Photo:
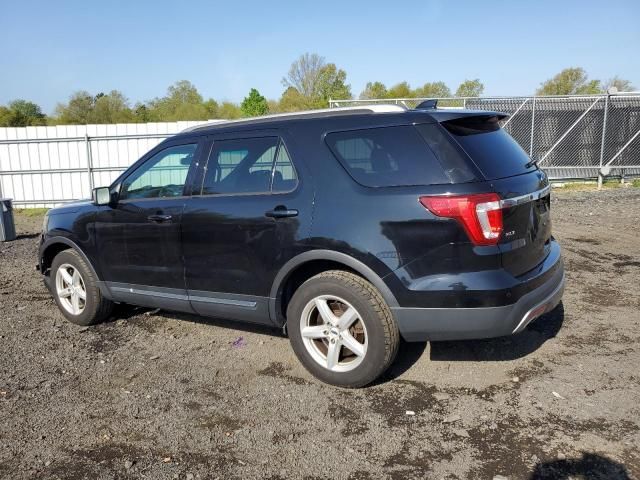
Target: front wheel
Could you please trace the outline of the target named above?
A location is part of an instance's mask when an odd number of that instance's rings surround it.
[[[51,266],[51,291],[59,308],[64,316],[70,321],[76,324],[85,326],[97,323],[107,318],[113,309],[113,303],[102,296],[95,277],[90,268],[84,260],[75,250],[70,249],[60,252],[54,259]]]
[[[389,308],[375,287],[362,278],[350,272],[335,270],[321,273],[308,280],[296,291],[287,308],[287,325],[291,344],[298,358],[308,371],[321,380],[332,385],[353,388],[365,386],[380,376],[394,360],[398,349],[399,333]]]

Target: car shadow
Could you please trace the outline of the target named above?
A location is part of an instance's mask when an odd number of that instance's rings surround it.
[[[561,302],[554,310],[536,319],[521,333],[511,336],[477,340],[448,341],[432,342],[430,350],[430,360],[435,361],[507,361],[525,357],[538,349],[548,340],[555,337],[559,331],[564,321],[564,308]]]
[[[401,339],[397,356],[389,369],[371,385],[376,385],[388,382],[398,378],[408,370],[421,358],[425,351],[427,346],[427,342],[406,342]]]
[[[552,311],[536,319],[521,333],[513,336],[479,340],[431,342],[430,357],[431,361],[507,361],[523,357],[535,351],[548,340],[556,336],[564,321],[564,309],[561,303]],[[129,320],[149,314],[158,312],[162,317],[239,331],[239,336],[243,332],[279,337],[284,337],[282,329],[267,325],[249,323],[220,318],[206,317],[184,313],[179,313],[143,307],[138,307],[122,304],[116,306],[114,312],[108,321]],[[407,342],[401,340],[397,357],[390,367],[375,384],[384,383],[400,377],[420,359],[426,350],[427,342]]]
[[[145,307],[138,307],[125,304],[118,304],[108,321],[111,322],[121,320],[136,321],[136,317],[144,318],[145,315],[158,315],[163,318],[184,321],[198,324],[214,326],[226,329],[249,333],[255,333],[265,335],[283,337],[283,331],[275,326],[243,322],[221,318],[200,316],[195,314],[183,313]]]
[[[585,480],[607,479],[608,480],[630,480],[631,478],[625,466],[622,464],[600,455],[592,453],[584,452],[582,458],[572,459],[565,459],[538,463],[531,474],[528,480],[567,480],[575,478],[579,478]]]
[[[39,237],[40,235],[40,233],[35,233],[31,234],[20,234],[16,235],[15,240],[34,239]]]

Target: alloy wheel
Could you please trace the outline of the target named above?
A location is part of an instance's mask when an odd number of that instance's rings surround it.
[[[323,367],[334,372],[345,372],[353,370],[361,364],[367,353],[368,339],[366,327],[358,311],[344,299],[331,295],[323,295],[314,298],[308,302],[302,313],[300,321],[300,328],[302,339],[307,351],[315,361]]]
[[[84,280],[77,268],[70,264],[65,263],[60,266],[56,273],[56,292],[61,304],[66,311],[73,315],[79,315],[84,311],[86,304],[86,289]]]

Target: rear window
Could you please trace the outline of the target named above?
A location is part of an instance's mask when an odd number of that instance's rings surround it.
[[[452,135],[481,171],[487,180],[491,180],[518,175],[536,169],[534,165],[526,166],[530,161],[529,156],[511,136],[501,128],[498,122],[500,118],[496,116],[475,116],[446,121],[441,123]]]
[[[374,187],[445,184],[473,181],[475,177],[459,154],[456,158],[456,165],[452,167],[451,162],[439,157],[446,148],[455,148],[434,125],[420,125],[420,132],[415,126],[400,126],[329,133],[325,139],[330,149],[353,178],[363,186]]]

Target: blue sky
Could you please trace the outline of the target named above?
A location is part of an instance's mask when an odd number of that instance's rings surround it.
[[[631,0],[612,3],[598,1],[416,1],[398,2],[348,1],[189,1],[58,1],[0,0],[0,105],[19,97],[37,102],[47,114],[74,91],[84,89],[94,93],[119,88],[133,103],[165,94],[167,86],[180,79],[191,80],[205,97],[239,102],[253,86],[270,99],[279,97],[283,89],[281,82],[292,61],[305,51],[317,53],[346,70],[354,95],[358,95],[368,80],[379,80],[389,85],[407,79],[414,87],[429,81],[443,80],[454,90],[465,78],[480,78],[485,85],[485,95],[515,95],[532,93],[542,81],[568,66],[582,66],[592,78],[606,79],[616,75],[629,79],[640,89],[640,62],[636,48],[640,45],[640,2]]]

